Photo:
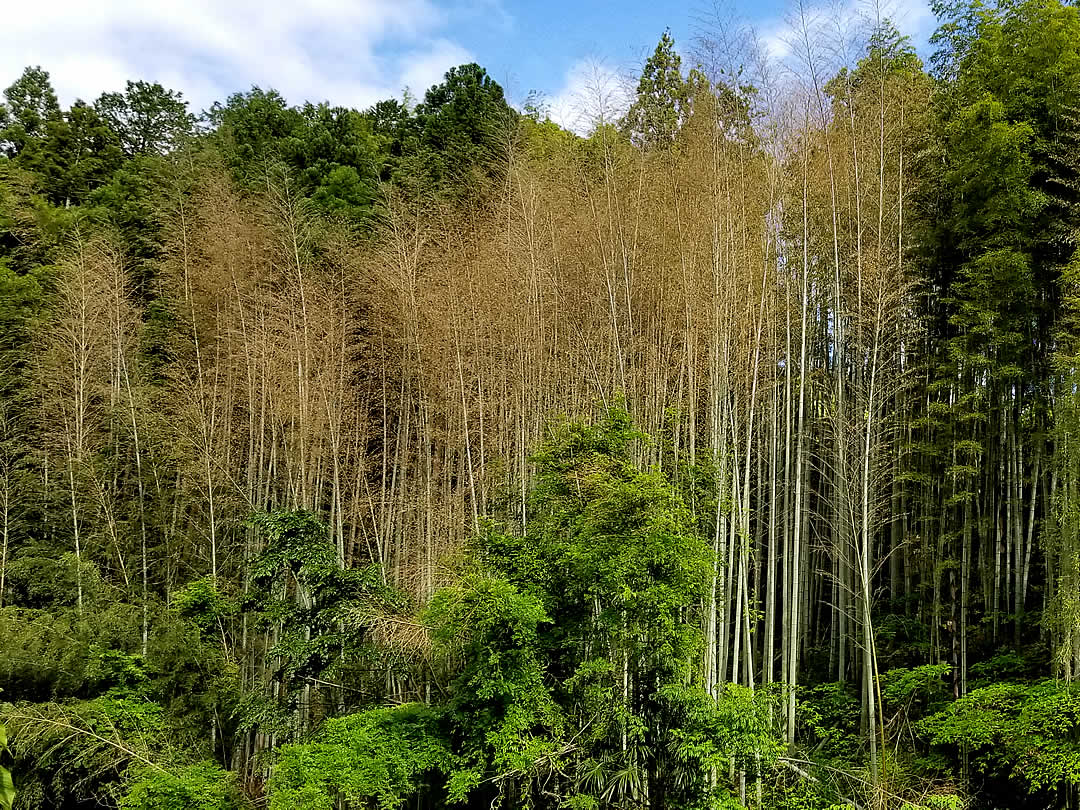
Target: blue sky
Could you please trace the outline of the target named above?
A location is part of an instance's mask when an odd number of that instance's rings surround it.
[[[618,85],[637,70],[666,26],[687,54],[714,0],[692,0],[688,2],[567,0],[524,2],[510,0],[266,0],[43,0],[11,4],[0,33],[0,87],[15,79],[26,64],[39,64],[49,71],[63,103],[122,88],[126,79],[149,79],[182,91],[195,110],[253,85],[278,88],[291,102],[327,100],[361,108],[410,88],[415,96],[437,81],[448,67],[468,61],[480,62],[505,87],[512,101],[519,103],[530,89],[546,93],[556,118],[571,125],[583,95],[607,85],[618,105]],[[752,26],[774,57],[785,57],[785,19],[791,12],[786,0],[765,0],[736,7],[723,0],[726,12]],[[925,0],[879,0],[885,15],[893,17],[922,46],[934,25]],[[865,0],[802,0],[816,17],[847,21],[877,13]]]

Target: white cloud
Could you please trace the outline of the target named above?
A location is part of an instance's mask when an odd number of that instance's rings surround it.
[[[252,85],[276,88],[292,102],[326,100],[363,108],[382,98],[397,96],[406,85],[420,95],[452,65],[474,60],[468,50],[444,37],[450,13],[429,0],[308,0],[302,4],[285,0],[107,0],[95,4],[80,0],[46,0],[42,3],[19,3],[6,10],[0,33],[0,82],[14,80],[25,66],[39,64],[48,70],[63,104],[80,97],[91,101],[104,91],[122,89],[126,79],[148,79],[182,91],[196,110]]]
[[[772,18],[758,21],[756,28],[760,47],[774,63],[785,64],[796,69],[805,65],[808,53],[821,68],[827,69],[838,64],[851,64],[862,55],[860,49],[865,46],[865,36],[879,21],[890,20],[903,35],[907,35],[920,53],[925,53],[927,42],[935,27],[936,20],[927,0],[793,0],[783,18]]]
[[[767,57],[775,63],[783,63],[791,54],[794,46],[793,42],[794,36],[789,25],[781,20],[770,20],[763,24],[757,32],[759,46]]]
[[[547,100],[551,119],[561,126],[579,134],[586,134],[602,122],[613,122],[625,112],[632,101],[633,93],[629,79],[598,60],[586,59],[575,63],[566,73],[562,88]]]
[[[407,87],[415,98],[422,99],[426,90],[441,81],[448,67],[474,61],[473,55],[457,44],[442,38],[423,50],[406,52],[400,59],[401,71],[400,75],[401,89]]]
[[[925,47],[929,38],[937,27],[937,20],[927,0],[893,0],[886,9],[889,17],[903,34],[909,35],[918,49],[922,51]]]

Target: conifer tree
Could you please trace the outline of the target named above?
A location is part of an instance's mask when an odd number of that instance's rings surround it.
[[[669,31],[664,31],[653,53],[646,61],[637,85],[636,98],[621,123],[621,127],[629,136],[634,143],[646,149],[666,148],[672,145],[688,114],[690,99],[690,86],[681,71],[681,60]]]

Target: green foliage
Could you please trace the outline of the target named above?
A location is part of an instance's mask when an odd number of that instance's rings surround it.
[[[266,91],[254,86],[249,92],[232,94],[224,104],[216,101],[208,113],[208,122],[213,127],[225,160],[240,180],[249,182],[258,181],[257,173],[267,159],[273,155],[279,142],[288,137],[299,123],[299,116],[296,110],[288,107],[286,100],[275,90]]]
[[[973,680],[973,684],[978,687],[984,686],[1003,681],[1011,681],[1024,680],[1036,671],[1041,662],[1034,662],[1021,653],[1011,650],[1003,651],[984,661],[977,662],[969,667],[969,675]]]
[[[647,149],[669,147],[673,144],[681,126],[689,112],[690,85],[681,73],[681,58],[674,48],[674,41],[668,30],[661,37],[654,52],[645,63],[637,88],[637,96],[620,125],[634,143]]]
[[[1062,442],[1061,419],[1069,416],[1072,383],[1051,373],[1056,353],[1070,344],[1060,327],[1077,224],[1077,163],[1069,157],[1078,133],[1076,111],[1080,106],[1080,16],[1076,8],[1053,0],[1028,0],[991,4],[960,0],[935,4],[941,25],[933,40],[940,49],[933,59],[937,80],[924,149],[915,153],[924,180],[919,264],[924,282],[927,322],[927,419],[918,426],[925,440],[918,447],[934,473],[920,485],[932,499],[927,515],[941,510],[940,524],[926,530],[939,539],[934,574],[947,589],[965,590],[963,616],[954,611],[944,631],[959,641],[959,621],[967,620],[966,654],[976,663],[968,673],[955,672],[955,682],[976,688],[960,701],[974,744],[979,726],[971,700],[990,699],[986,689],[1009,691],[1013,686],[1001,683],[1043,673],[1008,657],[998,659],[1002,620],[1013,620],[1015,646],[1026,635],[1041,587],[1068,598],[1077,588],[1032,579],[1001,614],[987,584],[993,576],[984,562],[974,561],[994,545],[996,516],[987,507],[1007,486],[992,470],[1013,457],[1019,460],[1016,477],[1030,483],[1031,503],[1043,504],[1038,477],[1047,477],[1046,455],[1063,453],[1054,464],[1062,481],[1075,478],[1064,456],[1072,442]],[[912,704],[913,715],[940,711],[945,695]],[[1033,514],[1033,527],[1049,549],[1055,528]],[[993,770],[998,781],[1009,771],[998,761]],[[984,618],[978,626],[969,618],[978,610]]]
[[[119,810],[240,810],[248,806],[241,796],[236,781],[235,775],[222,769],[217,763],[204,762],[182,767],[174,773],[156,768],[141,769],[141,774],[127,790],[118,803]]]
[[[884,402],[906,408],[876,436],[909,435],[881,458],[884,522],[869,541],[882,564],[871,574],[877,636],[884,746],[873,803],[954,810],[962,803],[950,785],[889,790],[956,771],[986,778],[986,792],[1016,806],[1080,784],[1077,688],[1044,681],[1046,652],[1032,641],[1041,620],[1066,681],[1080,666],[1078,394],[1080,262],[1077,257],[1080,16],[1057,0],[943,3],[935,87],[909,43],[884,20],[855,64],[822,83],[829,110],[762,147],[772,125],[739,72],[711,82],[683,65],[668,32],[645,65],[628,115],[582,139],[554,124],[534,95],[520,118],[481,66],[457,66],[416,105],[406,96],[360,111],[326,103],[294,105],[258,87],[213,107],[200,133],[181,95],[145,81],[62,110],[45,70],[30,67],[5,93],[0,115],[0,454],[4,487],[0,686],[21,702],[3,708],[0,754],[19,779],[18,807],[239,808],[267,766],[271,807],[401,806],[734,808],[741,775],[766,793],[765,807],[836,808],[868,780],[866,695],[800,657],[795,748],[783,759],[776,693],[722,683],[707,693],[699,671],[714,573],[713,525],[733,507],[708,443],[727,430],[776,481],[751,481],[746,651],[760,667],[761,594],[792,574],[766,498],[791,506],[792,476],[775,459],[794,438],[790,348],[798,242],[768,219],[743,231],[739,218],[759,202],[730,196],[756,168],[776,224],[799,211],[802,185],[812,240],[828,241],[809,284],[812,350],[805,485],[807,592],[821,599],[809,612],[807,648],[836,665],[827,565],[848,566],[847,538],[848,473],[826,446],[845,429],[828,377],[852,375],[848,417],[863,411],[862,362],[880,347],[863,322],[879,269],[892,278],[918,260],[930,336],[907,332],[910,298],[897,315],[904,379],[926,376],[916,397],[883,378]],[[579,191],[608,222],[594,235],[626,289],[609,316],[636,385],[675,386],[694,417],[670,417],[657,448],[618,406],[591,422],[554,425],[533,458],[524,516],[486,519],[455,570],[427,569],[440,588],[424,608],[387,583],[410,587],[413,463],[418,421],[391,406],[416,386],[393,358],[398,281],[439,282],[416,297],[417,341],[442,329],[424,319],[460,292],[420,250],[435,243],[485,269],[472,247],[506,243],[505,268],[524,239],[538,280],[575,277],[577,263],[598,260],[583,230],[580,255],[558,241]],[[340,368],[349,434],[349,483],[314,474],[310,502],[324,509],[332,486],[340,547],[317,512],[276,510],[241,526],[235,503],[294,504],[292,438],[300,436],[298,458],[335,463],[296,431],[322,424],[288,415],[293,396],[270,386],[286,323],[274,311],[295,288],[278,265],[279,232],[265,226],[268,185],[297,201],[304,215],[375,235],[384,202],[415,202],[416,223],[391,222],[407,274],[373,272],[386,257],[310,240],[343,275],[304,274],[295,289],[313,297],[305,325],[323,333],[324,292],[341,285],[343,351],[363,353],[386,342],[381,415],[377,379]],[[89,384],[93,425],[78,494],[63,491],[71,438],[47,425],[68,415],[42,405],[35,345],[68,241],[105,232],[116,242],[140,337],[104,350],[124,324],[99,324],[103,378]],[[740,352],[715,358],[666,341],[692,376],[638,377],[640,316],[686,308],[687,324],[708,322],[708,265],[731,293],[758,239],[780,294],[768,300],[761,400],[743,387]],[[438,387],[422,386],[427,477],[457,498],[467,468],[483,490],[508,471],[503,442],[488,441],[491,387],[476,377],[477,410],[461,376],[461,420],[447,419]],[[661,198],[674,200],[679,237],[622,218]],[[456,464],[453,430],[481,418],[481,461]],[[376,457],[393,445],[396,501],[378,503]],[[203,469],[159,424],[176,413],[208,460]],[[988,605],[1000,580],[1017,625],[1012,648]],[[198,386],[178,359],[179,331],[198,333]],[[502,364],[503,347],[450,327],[460,345]],[[189,178],[231,170],[240,196],[208,190]],[[260,391],[267,440],[238,436]],[[202,534],[207,498],[220,556],[210,577]],[[686,276],[654,302],[650,279],[664,277],[678,257]],[[720,388],[734,421],[705,420],[705,402]],[[372,531],[392,567],[386,571],[359,556]],[[1012,454],[1022,462],[990,496],[979,495]],[[469,224],[428,228],[428,202]],[[1008,520],[1005,571],[992,571],[1001,521]],[[684,451],[687,425],[702,424],[693,465]],[[11,773],[0,767],[0,809],[13,803]],[[79,510],[83,562],[74,559],[71,515]],[[715,318],[741,317],[726,291]],[[712,379],[723,364],[740,378],[730,387]],[[402,694],[432,703],[381,708]],[[427,515],[429,549],[445,524]],[[743,407],[759,427],[739,438]],[[863,627],[857,595],[847,633]],[[542,284],[537,313],[559,292]],[[711,245],[701,216],[718,216]]]
[[[882,695],[888,707],[902,710],[907,714],[911,713],[914,705],[926,706],[941,702],[945,698],[946,685],[943,679],[952,672],[949,664],[935,664],[906,668],[894,668],[884,673],[881,679],[881,687]]]
[[[489,174],[498,163],[516,119],[516,115],[505,99],[502,87],[479,65],[473,63],[450,68],[446,73],[443,82],[429,88],[415,112],[421,156],[433,181],[444,190],[462,194],[470,183]]]
[[[204,633],[220,627],[222,623],[238,613],[239,607],[236,601],[223,594],[211,577],[203,577],[189,583],[172,597],[172,609]]]
[[[41,272],[25,274],[18,274],[4,262],[0,260],[0,350],[5,352],[25,350],[25,342],[28,338],[31,324],[34,318],[40,311],[43,301],[43,290],[40,278]]]
[[[11,733],[10,746],[15,771],[21,778],[16,808],[29,808],[108,799],[123,793],[130,768],[166,758],[171,745],[168,722],[161,706],[140,697],[126,697],[117,693],[90,700],[4,706],[0,712]]]
[[[530,774],[536,763],[556,751],[564,728],[561,714],[545,682],[539,647],[539,626],[551,622],[537,597],[520,593],[514,584],[490,577],[466,577],[459,585],[438,592],[426,612],[425,620],[432,628],[433,639],[457,675],[452,684],[447,716],[467,766],[451,776],[448,789],[451,798],[462,802],[475,784],[475,776],[511,773]]]
[[[1075,227],[1075,169],[1059,158],[1049,143],[1069,140],[1076,127],[1075,111],[1080,101],[1080,16],[1075,8],[1039,0],[989,7],[973,2],[939,3],[937,8],[944,20],[935,40],[943,48],[935,58],[939,73],[952,79],[938,96],[940,173],[934,176],[939,217],[935,222],[935,257],[927,264],[942,274],[937,278],[956,330],[951,345],[953,361],[977,370],[980,365],[1001,379],[1022,379],[1046,359],[1033,354],[1046,350],[1033,335],[1045,335],[1051,319],[1057,276],[1071,252],[1062,236]]]
[[[0,688],[24,700],[43,700],[93,696],[121,683],[133,673],[122,674],[128,662],[120,663],[118,659],[106,664],[105,657],[126,655],[119,651],[137,649],[139,642],[139,612],[130,604],[119,603],[103,607],[90,618],[71,608],[36,609],[7,607],[0,611]]]
[[[106,695],[127,696],[145,693],[148,682],[148,675],[142,656],[130,654],[114,649],[104,649],[95,645],[90,648],[90,659],[86,670],[87,678],[93,682],[98,690],[104,690]]]
[[[634,802],[648,790],[694,807],[710,793],[707,774],[731,761],[766,763],[778,753],[768,720],[768,696],[733,687],[713,697],[703,690],[690,663],[702,644],[694,609],[701,604],[712,555],[676,489],[658,472],[641,470],[633,461],[633,445],[649,442],[621,408],[611,408],[595,424],[571,423],[555,427],[534,457],[536,474],[528,501],[528,523],[523,538],[507,534],[490,525],[469,551],[479,578],[466,579],[470,591],[441,594],[432,605],[446,614],[445,603],[477,624],[462,657],[467,677],[458,687],[505,702],[510,693],[519,697],[511,718],[528,743],[521,759],[506,759],[496,750],[490,761],[524,774],[533,773],[539,756],[558,757],[558,734],[578,741],[562,768],[573,777],[578,804]],[[554,738],[549,742],[530,725],[540,721]],[[542,694],[548,683],[556,685],[549,701]],[[497,733],[488,737],[501,742],[506,719]]]
[[[926,797],[918,804],[906,802],[901,806],[900,810],[962,810],[965,806],[964,800],[959,795],[941,793],[943,794],[932,794]]]
[[[379,565],[345,569],[339,564],[338,551],[328,537],[326,525],[311,512],[301,510],[256,514],[251,522],[265,539],[264,551],[248,567],[252,588],[239,605],[256,627],[274,632],[274,643],[266,650],[269,672],[274,682],[272,696],[254,691],[245,696],[238,707],[241,728],[275,734],[282,740],[293,738],[299,729],[300,713],[304,711],[305,689],[324,681],[331,683],[342,677],[356,685],[334,697],[337,712],[354,707],[357,694],[377,693],[386,686],[378,676],[390,655],[374,645],[374,628],[386,615],[400,615],[408,606],[401,594],[386,584]],[[219,613],[233,610],[233,603],[204,582],[188,590],[182,609],[199,625],[209,627]]]
[[[702,596],[712,556],[706,542],[698,535],[683,501],[660,473],[639,471],[630,459],[631,443],[647,440],[632,425],[625,411],[613,408],[598,425],[572,424],[555,430],[534,458],[538,471],[529,502],[528,545],[535,545],[541,565],[540,580],[547,592],[546,606],[552,614],[577,618],[582,605],[600,604],[597,616],[579,616],[579,629],[586,634],[594,631],[614,635],[633,645],[640,641],[642,653],[666,658],[656,666],[681,668],[677,661],[701,641],[683,608],[694,603]]]
[[[284,746],[277,755],[268,790],[271,810],[334,810],[336,798],[389,810],[405,806],[411,798],[450,773],[458,759],[446,742],[444,718],[439,710],[417,704],[408,704],[392,708],[372,710],[329,720],[312,741]]]
[[[537,171],[557,171],[568,156],[574,155],[580,141],[578,136],[548,119],[541,120],[524,115],[520,120],[519,127],[522,154],[531,160]]]
[[[805,689],[798,697],[798,720],[803,727],[801,736],[825,757],[850,757],[858,744],[859,700],[852,692],[849,684],[833,682],[821,684]]]
[[[183,139],[191,134],[194,122],[181,92],[168,90],[158,83],[142,81],[128,81],[124,92],[105,93],[100,96],[95,105],[102,119],[115,132],[124,151],[128,156],[162,155],[174,150]]]
[[[0,810],[12,810],[16,794],[12,777],[10,771],[6,768],[0,765]],[[7,736],[5,727],[0,723],[0,757],[6,753],[7,745]]]
[[[93,107],[79,101],[61,116],[49,121],[39,149],[20,155],[16,161],[19,166],[38,174],[43,195],[54,205],[65,206],[84,203],[94,189],[107,182],[110,176],[121,167],[123,156],[116,135]]]
[[[289,743],[278,752],[269,786],[270,806],[330,810],[336,797],[390,809],[414,802],[546,804],[545,792],[581,808],[633,804],[648,791],[678,806],[710,808],[727,793],[708,776],[734,764],[754,771],[775,761],[782,749],[771,727],[772,694],[728,684],[714,696],[704,692],[690,663],[701,639],[690,607],[701,600],[710,556],[673,488],[657,473],[641,471],[632,461],[632,444],[647,441],[618,408],[593,425],[576,423],[557,427],[536,456],[538,473],[529,502],[529,520],[525,536],[506,534],[492,521],[474,541],[459,581],[437,592],[421,616],[432,644],[430,666],[441,698],[436,705],[374,709],[327,720],[311,740]],[[253,567],[253,583],[263,590],[284,591],[289,604],[265,605],[288,637],[292,623],[312,630],[309,642],[332,629],[315,614],[293,608],[335,604],[319,596],[320,576],[335,569],[335,554],[322,525],[308,513],[277,513],[256,518],[268,545]],[[204,582],[189,586],[183,609],[192,619],[217,613],[214,591]],[[260,715],[259,728],[288,733],[288,719],[272,701],[250,703],[243,712]],[[348,602],[355,605],[365,593],[348,592]],[[280,639],[274,654],[288,658]]]
[[[354,110],[322,104],[318,105],[306,104],[301,110],[300,125],[283,145],[282,156],[296,170],[303,190],[327,213],[359,222],[370,215],[375,203],[382,160],[380,153],[381,143],[375,135],[369,118]]]
[[[301,195],[310,199],[325,213],[358,224],[365,224],[372,216],[378,195],[377,189],[386,158],[385,138],[380,136],[370,115],[324,103],[290,107],[279,93],[254,87],[249,93],[232,95],[224,105],[217,104],[210,110],[210,122],[216,129],[213,136],[238,179],[253,189],[265,187],[267,175],[277,166],[283,167]]]
[[[88,217],[97,223],[103,224],[119,238],[129,267],[129,275],[139,300],[148,301],[155,299],[154,262],[162,257],[164,239],[160,200],[165,193],[176,194],[170,169],[162,158],[151,155],[135,157],[124,162],[107,180],[94,188],[85,201],[85,207]]]
[[[304,510],[257,513],[251,520],[252,525],[266,537],[266,547],[251,567],[252,578],[258,583],[270,584],[290,574],[303,575],[313,574],[336,563],[336,552],[328,538],[326,524],[312,513]]]
[[[819,782],[805,779],[779,780],[767,787],[765,807],[775,810],[834,810],[837,806],[826,787]],[[733,807],[741,807],[737,803],[732,802]]]
[[[48,124],[60,117],[60,107],[48,73],[38,67],[27,67],[16,81],[4,91],[5,104],[0,110],[0,143],[9,157],[15,157],[36,149],[38,141],[44,138]]]
[[[1044,681],[1033,685],[1001,683],[975,690],[955,702],[948,708],[926,719],[920,726],[934,745],[964,746],[972,751],[974,765],[984,772],[1004,774],[1033,791],[1067,785],[1080,785],[1080,684]]]
[[[251,580],[256,589],[247,597],[245,608],[256,611],[258,622],[279,626],[277,645],[268,652],[281,661],[279,674],[287,680],[325,674],[349,655],[359,655],[367,640],[370,622],[380,616],[404,609],[405,603],[401,595],[386,585],[378,565],[347,569],[340,567],[337,549],[328,537],[326,525],[311,512],[299,511],[256,514],[251,523],[266,537],[265,549],[250,565]],[[202,608],[228,609],[228,603],[212,600]]]
[[[219,626],[203,637],[200,630],[174,612],[153,605],[145,656],[141,651],[141,609],[122,600],[87,569],[84,573],[84,612],[62,603],[43,608],[5,607],[0,613],[0,680],[6,693],[27,701],[3,710],[13,734],[13,754],[20,779],[20,807],[61,806],[80,797],[120,800],[126,785],[137,776],[129,767],[206,757],[207,729],[216,724],[222,736],[230,733],[229,717],[236,703],[237,674],[222,652]],[[71,588],[69,579],[56,579],[56,568],[47,568],[41,585],[51,576],[56,589]]]
[[[722,686],[714,699],[707,698],[701,691],[687,690],[707,716],[684,724],[685,728],[696,734],[712,748],[708,756],[698,757],[700,764],[709,767],[719,767],[720,763],[733,761],[749,770],[772,766],[784,750],[783,744],[774,731],[771,718],[777,708],[776,695],[765,689],[756,690],[736,684],[727,683]]]

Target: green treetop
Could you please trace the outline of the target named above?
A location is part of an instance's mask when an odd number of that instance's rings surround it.
[[[675,50],[674,41],[669,32],[665,30],[652,55],[646,62],[638,83],[636,99],[625,116],[622,126],[635,143],[646,148],[666,147],[672,144],[688,112],[690,88],[681,71],[681,58]]]
[[[129,155],[165,154],[175,148],[179,141],[192,132],[194,121],[181,92],[168,90],[158,83],[142,81],[128,81],[124,92],[106,93],[99,97],[96,106],[101,116],[117,134],[125,153]]]
[[[60,107],[48,73],[39,67],[26,67],[21,77],[4,91],[6,103],[0,107],[0,142],[9,158],[17,155],[45,136],[48,122],[60,118]]]

